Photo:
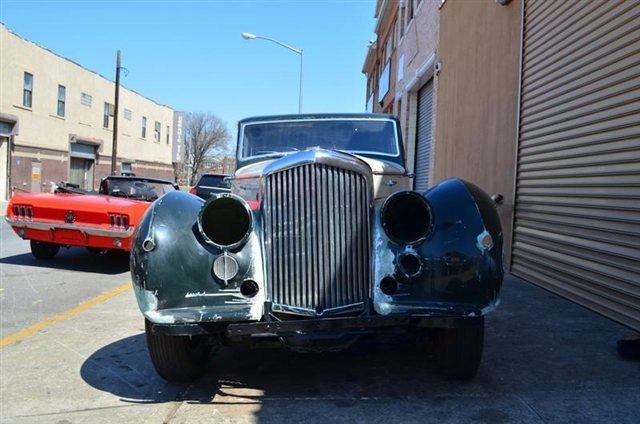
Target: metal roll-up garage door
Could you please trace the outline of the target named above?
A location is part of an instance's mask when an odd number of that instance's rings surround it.
[[[513,249],[511,268],[514,274],[640,331],[640,1],[546,2],[525,0],[524,14],[519,136]]]
[[[433,80],[429,80],[418,92],[417,109],[416,153],[415,160],[415,170],[414,189],[421,192],[426,191],[429,185],[430,169],[430,161],[432,145],[432,127],[433,105]]]

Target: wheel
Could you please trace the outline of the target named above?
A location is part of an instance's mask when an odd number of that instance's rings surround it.
[[[189,382],[201,376],[204,371],[211,347],[202,336],[166,336],[153,334],[151,321],[145,320],[145,330],[148,350],[153,364],[156,371],[162,378],[170,382]]]
[[[466,380],[474,378],[476,376],[482,357],[484,337],[484,317],[470,321],[469,325],[457,328],[439,329],[436,333],[436,356],[440,370],[448,379],[461,380]]]
[[[52,243],[42,242],[31,240],[30,243],[31,251],[33,255],[36,259],[50,259],[54,257],[58,253],[60,246]]]

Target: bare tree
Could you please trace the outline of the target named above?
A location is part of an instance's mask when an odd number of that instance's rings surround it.
[[[185,133],[185,152],[187,163],[191,165],[192,172],[189,183],[191,185],[195,184],[196,178],[202,170],[203,164],[207,158],[218,156],[226,156],[228,149],[228,141],[230,136],[225,122],[211,113],[196,112],[187,114],[186,118]]]

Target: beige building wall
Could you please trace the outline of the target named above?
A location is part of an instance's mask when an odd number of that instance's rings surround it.
[[[12,186],[21,189],[29,189],[29,180],[33,161],[41,162],[43,190],[47,190],[49,181],[67,180],[69,176],[69,156],[70,142],[77,141],[88,142],[97,146],[98,157],[96,161],[95,172],[96,181],[108,174],[111,165],[112,121],[109,128],[103,128],[104,102],[114,104],[114,83],[98,74],[83,67],[11,32],[4,25],[0,25],[0,113],[17,116],[19,124],[19,133],[14,137],[12,156]],[[118,172],[122,162],[131,162],[135,173],[142,175],[171,177],[172,173],[173,110],[123,87],[120,92],[118,155]],[[24,71],[33,75],[33,96],[31,109],[23,106]],[[62,85],[66,88],[64,117],[57,117],[58,85]],[[154,122],[160,122],[160,141],[154,140]],[[142,116],[147,118],[146,138],[141,137]],[[81,102],[82,93],[91,96],[91,105],[86,105]],[[131,120],[125,115],[125,109],[131,111]]]
[[[438,59],[441,63],[441,69],[438,75],[438,96],[436,109],[437,123],[436,127],[434,176],[436,181],[457,176],[474,183],[490,194],[503,194],[504,202],[499,209],[506,242],[505,253],[510,254],[510,248],[513,208],[514,179],[518,102],[519,68],[521,37],[521,1],[512,1],[504,7],[493,0],[463,1],[457,0],[447,0],[440,9],[440,25]]]
[[[424,0],[406,0],[398,4],[400,6],[399,19],[405,19],[404,30],[402,25],[398,25],[399,39],[397,54],[399,65],[402,69],[396,77],[400,79],[396,84],[396,113],[401,120],[407,161],[407,168],[413,171],[414,167],[416,135],[417,93],[421,87],[433,77],[436,63],[440,20],[439,11],[440,1]],[[414,15],[412,19],[409,18],[409,1],[413,1]],[[434,79],[434,104],[437,98],[437,79]],[[436,127],[436,116],[434,111],[433,124]]]

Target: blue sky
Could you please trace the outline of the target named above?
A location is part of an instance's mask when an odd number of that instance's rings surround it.
[[[17,33],[110,78],[114,75],[115,50],[122,49],[123,64],[129,71],[122,84],[176,110],[213,112],[226,121],[233,134],[236,121],[246,116],[297,112],[299,59],[297,55],[266,41],[245,41],[239,35],[245,31],[272,37],[305,50],[304,112],[357,112],[365,110],[365,80],[361,71],[368,40],[373,38],[375,0],[205,1],[51,1],[1,0],[0,5],[0,20]]]

